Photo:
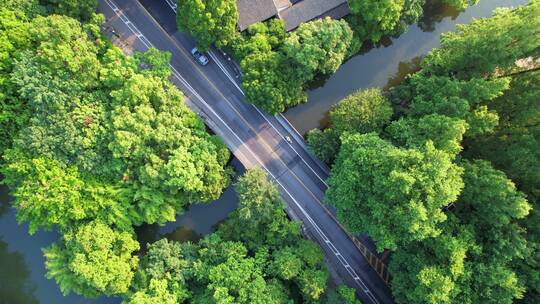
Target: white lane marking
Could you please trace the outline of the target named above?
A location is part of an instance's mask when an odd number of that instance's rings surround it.
[[[315,229],[315,230],[324,241],[338,259],[343,263],[339,257],[346,261],[341,254],[307,212],[296,200],[292,195],[270,171],[253,151],[247,145],[246,148],[270,176],[287,194],[292,200],[308,221]],[[241,139],[208,104],[178,72],[170,63],[169,65],[173,75],[181,82],[186,85],[189,91],[202,102],[203,105],[213,113],[215,117],[219,119],[224,126],[226,126],[230,133],[234,135],[240,144],[244,142]],[[119,10],[112,0],[104,0],[116,14],[137,37],[143,37],[144,39],[140,39],[143,44],[148,48],[154,47],[153,45],[123,13]],[[355,281],[369,297],[373,303],[378,304],[378,300],[373,296],[365,284],[351,267],[345,267],[345,268]]]
[[[213,60],[215,61],[218,66],[232,83],[239,91],[243,96],[245,96],[244,92],[236,82],[232,76],[218,57],[214,53],[212,50],[209,50],[208,53]]]
[[[257,111],[270,125],[276,132],[291,148],[300,158],[304,163],[317,177],[328,189],[328,185],[323,178],[320,177],[317,173],[307,162],[296,150],[291,143],[286,140],[284,135],[279,131],[255,105],[252,105]],[[245,94],[227,70],[224,65],[220,60],[213,52],[212,50],[209,50],[208,53],[210,56],[226,76],[239,91],[244,97]],[[177,7],[175,3],[170,0],[165,0],[171,9],[176,13],[177,11]],[[300,133],[293,127],[296,133],[301,137]],[[280,114],[285,121],[287,121],[285,117],[280,113]]]

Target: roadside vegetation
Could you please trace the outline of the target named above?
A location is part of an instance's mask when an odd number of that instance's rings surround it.
[[[352,233],[367,233],[375,241],[378,251],[392,251],[389,267],[392,278],[392,291],[397,303],[536,303],[540,301],[539,217],[540,155],[539,103],[540,81],[540,1],[534,0],[527,5],[513,9],[498,9],[492,17],[475,20],[470,24],[458,26],[457,31],[441,35],[441,47],[430,52],[421,62],[421,70],[408,78],[404,83],[385,92],[374,89],[357,92],[343,100],[331,110],[329,127],[324,130],[311,130],[308,135],[308,143],[313,152],[332,167],[325,201],[337,208],[337,217]]]
[[[273,115],[307,101],[305,90],[314,79],[334,73],[346,59],[358,53],[365,44],[379,42],[383,36],[398,35],[406,30],[408,25],[417,22],[422,15],[422,10],[425,0],[349,0],[351,14],[342,20],[335,20],[328,18],[303,23],[292,32],[286,32],[282,21],[274,18],[264,22],[257,23],[240,33],[237,29],[238,13],[236,0],[212,0],[208,1],[188,0],[178,0],[177,21],[178,29],[194,37],[202,50],[206,50],[212,45],[228,52],[240,63],[242,73],[242,86],[248,102],[256,105]],[[447,4],[463,9],[478,0],[443,0]]]

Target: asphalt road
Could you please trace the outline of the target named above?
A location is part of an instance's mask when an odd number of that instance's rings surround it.
[[[289,215],[303,221],[308,232],[321,246],[333,271],[349,286],[356,289],[358,297],[365,303],[394,303],[389,290],[330,212],[322,204],[326,187],[325,180],[328,176],[328,168],[307,152],[303,139],[283,117],[267,115],[253,106],[245,103],[243,93],[239,88],[234,67],[221,52],[215,50],[211,52],[210,63],[204,67],[197,64],[188,52],[196,43],[187,36],[176,31],[175,14],[166,0],[100,0],[98,10],[106,16],[108,21],[109,35],[119,41],[130,41],[136,50],[144,51],[151,47],[170,52],[171,56],[172,81],[183,91],[187,98],[186,103],[203,118],[208,126],[223,139],[234,155],[248,168],[258,166],[267,170],[273,181],[277,183],[288,208]]]

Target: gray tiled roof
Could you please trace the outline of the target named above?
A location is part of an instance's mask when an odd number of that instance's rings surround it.
[[[285,29],[289,31],[294,29],[304,22],[307,22],[316,18],[325,16],[329,16],[335,19],[338,19],[343,17],[350,13],[350,12],[347,0],[304,0],[279,13],[280,18],[285,21]]]
[[[275,5],[273,0],[237,0],[237,4],[239,16],[238,27],[241,32],[251,25],[258,22],[266,20],[276,15],[277,15],[277,9]]]

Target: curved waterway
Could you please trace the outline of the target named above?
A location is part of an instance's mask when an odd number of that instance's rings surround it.
[[[494,8],[514,6],[527,3],[527,0],[482,0],[479,4],[461,12],[440,5],[432,1],[426,7],[425,16],[418,25],[412,25],[406,33],[397,38],[388,39],[382,44],[353,57],[340,67],[337,73],[326,79],[320,80],[317,87],[308,92],[309,102],[288,111],[285,115],[302,134],[312,128],[324,126],[326,114],[330,107],[344,97],[356,90],[372,87],[385,87],[399,83],[405,75],[417,69],[419,58],[433,48],[439,46],[439,33],[455,30],[455,24],[471,22],[472,18],[489,16]],[[104,297],[90,300],[74,295],[63,297],[55,282],[45,278],[44,260],[41,250],[57,240],[60,235],[56,232],[47,232],[41,231],[32,236],[27,235],[28,225],[17,225],[14,209],[10,207],[7,187],[0,187],[0,303],[21,304],[33,303],[52,304],[68,303],[73,304],[119,304],[121,299]],[[215,226],[225,219],[236,207],[238,199],[233,189],[229,187],[218,201],[202,205],[193,205],[174,222],[164,226],[146,225],[137,229],[138,240],[144,245],[164,237],[180,241],[190,240],[194,241],[215,230]],[[238,174],[244,170],[238,161],[232,160]]]
[[[0,185],[0,304],[60,304],[64,303],[75,304],[119,304],[122,299],[113,297],[103,297],[91,300],[74,294],[64,297],[54,280],[45,279],[44,257],[41,250],[59,239],[60,234],[55,231],[49,232],[39,231],[31,237],[28,233],[28,224],[18,225],[15,216],[15,211],[10,205],[11,198],[8,194],[8,188]],[[183,214],[178,216],[176,221],[163,226],[155,225],[144,225],[136,229],[138,240],[144,250],[146,244],[164,238],[179,241],[194,241],[214,231],[217,225],[225,219],[237,207],[238,199],[233,187],[228,187],[218,200],[205,204],[194,204]],[[241,175],[244,170],[243,166],[234,158],[232,164],[237,174]]]
[[[311,129],[325,127],[327,123],[327,114],[330,108],[340,100],[357,90],[375,87],[384,88],[395,85],[400,83],[406,75],[417,70],[420,58],[432,49],[440,46],[439,39],[441,33],[455,30],[457,24],[470,23],[473,18],[488,17],[497,7],[512,7],[528,3],[528,0],[482,0],[477,4],[461,12],[447,6],[441,5],[439,1],[428,0],[424,12],[424,17],[416,24],[410,26],[407,32],[396,38],[387,38],[378,45],[367,50],[351,58],[340,67],[337,72],[326,79],[320,80],[312,85],[319,86],[308,91],[308,102],[290,109],[284,114],[300,133],[304,134]]]

